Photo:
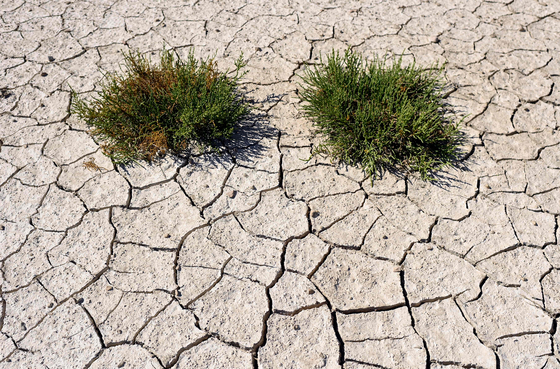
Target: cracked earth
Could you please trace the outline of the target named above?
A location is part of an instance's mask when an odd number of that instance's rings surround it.
[[[295,0],[257,1],[102,0],[90,1],[0,0],[0,368],[282,368],[405,369],[512,368],[559,369],[560,261],[558,218],[560,208],[560,2],[555,0],[323,1]],[[396,53],[425,66],[446,61],[446,77],[452,89],[448,101],[465,120],[462,129],[466,138],[460,164],[441,173],[438,183],[425,183],[413,175],[387,175],[372,183],[359,169],[337,164],[322,156],[307,160],[316,142],[310,122],[299,113],[298,82],[306,64],[318,62],[321,54],[349,47],[366,55]],[[231,66],[242,51],[249,62],[242,85],[254,108],[254,114],[242,123],[222,154],[200,152],[127,167],[115,167],[69,110],[71,88],[84,96],[95,94],[104,71],[118,70],[123,51],[131,49],[156,57],[164,45],[184,57],[193,46],[198,57],[215,56],[222,71]]]

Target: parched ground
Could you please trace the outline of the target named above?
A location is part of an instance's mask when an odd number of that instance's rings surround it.
[[[559,368],[560,258],[558,222],[560,208],[560,1],[552,0],[255,1],[103,0],[81,1],[0,0],[0,368],[333,368],[356,369]],[[389,174],[372,184],[359,169],[335,164],[320,156],[306,162],[315,143],[311,123],[298,112],[297,84],[306,62],[318,62],[320,54],[350,47],[367,55],[404,52],[404,61],[428,66],[446,61],[446,76],[453,89],[448,101],[463,115],[468,114],[462,129],[467,138],[460,165],[443,173],[437,184]],[[253,116],[240,127],[223,156],[205,153],[182,159],[167,157],[156,164],[115,168],[88,134],[86,126],[69,114],[70,89],[86,94],[98,89],[104,71],[117,69],[126,49],[156,54],[166,45],[184,56],[193,45],[198,56],[216,56],[221,70],[231,66],[242,51],[249,62],[243,85],[255,108]]]

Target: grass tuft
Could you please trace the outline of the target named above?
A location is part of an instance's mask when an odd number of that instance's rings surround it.
[[[242,100],[237,88],[237,83],[241,77],[239,71],[245,65],[241,57],[236,61],[234,75],[230,77],[228,72],[222,73],[218,72],[216,62],[212,59],[197,61],[191,50],[186,61],[176,58],[171,50],[163,50],[159,66],[152,66],[147,58],[136,52],[125,54],[123,73],[106,73],[100,95],[88,103],[73,93],[72,112],[92,127],[91,134],[102,141],[102,150],[117,164],[126,164],[133,161],[144,160],[150,161],[168,151],[177,153],[194,144],[205,146],[213,146],[220,139],[230,137],[237,121],[249,114],[249,107]]]
[[[459,135],[458,124],[451,122],[452,115],[443,102],[444,97],[442,92],[444,85],[441,75],[444,68],[436,66],[430,69],[422,69],[413,64],[402,67],[402,56],[391,65],[378,58],[369,63],[364,61],[361,55],[347,50],[343,57],[333,51],[327,58],[327,62],[307,70],[302,77],[303,82],[300,86],[300,96],[304,104],[302,109],[307,117],[313,120],[318,132],[324,136],[325,141],[314,150],[314,154],[321,153],[352,165],[360,164],[373,179],[385,169],[400,169],[419,172],[423,180],[434,180],[434,172],[452,163],[457,154]]]

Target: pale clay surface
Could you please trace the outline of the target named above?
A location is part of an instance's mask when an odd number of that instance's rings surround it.
[[[0,0],[0,369],[29,368],[218,368],[459,369],[560,369],[560,255],[560,2],[556,0],[412,0],[294,1],[126,0],[73,2],[54,0]],[[351,47],[370,58],[376,53],[403,53],[403,60],[426,66],[446,62],[446,75],[451,88],[448,100],[463,118],[462,163],[441,173],[440,183],[424,183],[415,176],[390,174],[372,183],[360,169],[331,162],[328,157],[309,157],[318,140],[312,136],[312,123],[299,112],[298,84],[306,63],[317,63],[322,54]],[[155,163],[115,167],[88,133],[88,127],[69,112],[71,89],[88,97],[100,89],[103,72],[118,70],[123,51],[137,49],[155,60],[164,45],[184,57],[193,45],[197,57],[215,57],[221,70],[229,69],[242,51],[249,63],[242,84],[255,109],[254,119],[243,122],[221,153],[193,153],[181,158],[168,156]]]

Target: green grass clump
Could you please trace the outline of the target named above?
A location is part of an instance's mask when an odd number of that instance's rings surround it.
[[[179,152],[194,144],[211,147],[217,140],[230,137],[237,121],[249,113],[249,106],[242,101],[237,89],[237,83],[240,77],[239,72],[244,65],[242,58],[237,60],[235,74],[231,77],[226,73],[217,72],[215,60],[196,60],[191,52],[185,62],[175,57],[170,50],[164,50],[161,55],[161,60],[159,66],[152,66],[147,58],[137,53],[125,54],[123,73],[107,73],[99,96],[88,103],[74,94],[71,111],[92,127],[91,134],[102,141],[103,151],[117,164],[123,164],[144,159],[152,161],[157,155],[169,152]]]
[[[451,122],[451,114],[443,103],[443,84],[441,76],[443,68],[437,67],[428,70],[420,69],[416,65],[402,66],[402,57],[388,67],[384,60],[376,59],[370,63],[365,62],[360,54],[347,51],[343,57],[333,51],[327,58],[327,62],[306,71],[302,78],[300,97],[305,103],[303,109],[306,115],[313,120],[318,132],[324,136],[324,142],[315,149],[313,153],[324,153],[350,165],[360,164],[366,172],[374,178],[385,169],[395,168],[419,172],[423,180],[433,180],[431,173],[451,163],[456,155],[459,139],[458,125]]]

